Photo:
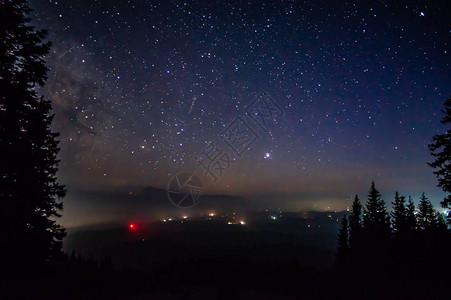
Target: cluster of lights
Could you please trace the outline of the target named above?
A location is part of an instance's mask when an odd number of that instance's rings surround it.
[[[241,221],[238,223],[232,222],[230,221],[226,224],[230,225],[237,224],[243,225],[246,225],[245,221],[241,220],[243,221]]]
[[[235,224],[246,225],[246,222],[243,220],[237,221],[233,220],[228,222],[229,225]],[[216,213],[212,212],[211,212],[207,215],[210,217],[209,220],[211,220],[211,217],[217,216],[216,215]],[[161,220],[163,221],[161,222],[169,222],[174,220],[171,218],[166,218]],[[183,216],[182,217],[181,223],[185,222],[183,221],[189,219],[189,216],[185,216],[187,215]],[[134,229],[137,227],[133,224],[130,224],[130,229]],[[273,216],[272,217],[275,221],[276,217]],[[237,213],[233,213],[234,216]],[[232,218],[235,219],[235,216]]]

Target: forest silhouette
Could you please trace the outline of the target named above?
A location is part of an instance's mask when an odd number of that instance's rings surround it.
[[[337,297],[345,299],[392,298],[408,298],[427,297],[445,295],[448,283],[444,271],[446,267],[443,262],[450,249],[450,234],[444,216],[434,209],[430,201],[423,193],[416,208],[411,196],[407,202],[405,197],[396,192],[392,203],[393,211],[389,213],[384,202],[373,181],[370,188],[366,204],[362,205],[358,196],[355,196],[349,216],[343,216],[337,240],[336,269],[337,291]]]
[[[122,296],[127,297],[149,295],[160,288],[168,289],[182,298],[196,298],[196,294],[179,290],[178,286],[199,282],[216,288],[216,298],[238,298],[237,288],[268,289],[277,294],[291,297],[357,299],[384,298],[422,298],[447,296],[448,262],[450,251],[450,220],[434,208],[424,193],[416,206],[413,199],[396,193],[392,202],[393,211],[389,212],[386,203],[372,182],[365,204],[355,195],[349,216],[343,217],[338,235],[335,269],[323,271],[300,265],[296,262],[278,264],[276,252],[274,261],[260,264],[245,260],[228,259],[178,262],[147,274],[133,269],[115,269],[111,258],[107,256],[99,261],[75,253],[67,254],[62,251],[62,241],[66,234],[65,229],[56,222],[63,208],[61,200],[65,194],[65,187],[58,182],[58,134],[50,129],[53,120],[51,101],[39,95],[37,90],[45,84],[48,69],[45,64],[45,57],[50,51],[51,43],[46,41],[46,32],[28,25],[30,9],[25,0],[0,1],[0,120],[0,199],[3,206],[0,213],[0,257],[1,271],[9,277],[0,283],[2,292],[7,298],[28,297],[59,298],[66,296],[79,298]],[[440,187],[448,194],[441,204],[447,208],[451,201],[451,172],[450,168],[451,142],[449,125],[451,121],[451,98],[445,102],[443,124],[448,126],[448,132],[434,136],[429,148],[435,160],[428,164],[433,168]]]

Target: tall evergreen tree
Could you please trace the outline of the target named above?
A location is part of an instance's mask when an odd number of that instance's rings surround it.
[[[65,195],[65,188],[58,183],[56,175],[58,168],[57,154],[59,150],[57,139],[58,134],[51,131],[52,118],[50,101],[38,95],[37,88],[44,85],[47,78],[47,69],[43,58],[49,53],[50,43],[45,41],[46,32],[42,30],[38,31],[32,26],[28,25],[31,19],[26,16],[31,12],[26,0],[5,0],[0,2],[0,87],[0,148],[2,152],[0,159],[0,200],[3,205],[0,214],[0,226],[2,230],[1,246],[4,251],[1,256],[2,264],[35,264],[44,263],[54,255],[60,252],[62,240],[66,231],[53,219],[60,216],[58,211],[62,209],[62,204],[57,200]]]
[[[439,213],[437,215],[437,230],[440,232],[446,232],[447,228],[447,227],[443,214]]]
[[[415,213],[416,209],[411,197],[412,196],[409,196],[408,205],[407,203],[406,210],[406,229],[411,230],[413,230],[417,228],[417,221]]]
[[[341,223],[341,228],[340,226],[337,242],[337,260],[339,263],[344,261],[349,251],[349,234],[348,229],[349,231],[347,216],[345,215],[342,220]]]
[[[451,97],[444,102],[444,109],[441,111],[446,115],[442,118],[441,123],[447,126],[445,133],[435,135],[432,142],[429,146],[430,153],[435,159],[433,163],[428,163],[428,165],[435,169],[434,173],[437,177],[438,181],[438,186],[442,188],[448,194],[442,202],[442,206],[446,208],[451,205]]]
[[[337,239],[337,249],[335,262],[337,279],[339,283],[339,289],[342,291],[339,293],[345,295],[347,290],[347,280],[349,280],[348,276],[349,270],[348,265],[350,257],[349,248],[349,230],[347,217],[345,214],[342,220]]]
[[[366,206],[363,217],[363,223],[365,232],[384,234],[390,234],[390,221],[388,213],[385,204],[384,200],[381,199],[381,195],[379,191],[375,187],[374,180],[371,185]]]
[[[431,203],[425,195],[426,194],[422,193],[418,207],[418,213],[417,217],[418,223],[418,227],[423,230],[429,230],[434,228],[436,224],[435,217],[435,213],[433,209],[433,207]]]
[[[354,202],[353,200],[351,213],[349,217],[349,242],[350,248],[354,248],[358,243],[362,230],[362,222],[361,218],[362,214],[362,205],[360,202],[358,195],[355,195]]]
[[[391,217],[392,222],[393,230],[397,236],[398,235],[401,234],[405,232],[407,227],[407,215],[405,203],[405,198],[404,196],[400,196],[398,192],[396,190],[395,194],[395,198],[393,203],[392,201],[393,211],[391,214],[392,218]]]

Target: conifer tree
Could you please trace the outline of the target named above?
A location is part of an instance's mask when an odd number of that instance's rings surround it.
[[[440,232],[446,232],[447,228],[446,222],[443,215],[444,214],[438,213],[437,218],[437,230]]]
[[[436,224],[435,219],[435,213],[434,211],[431,203],[425,195],[426,194],[422,193],[418,207],[418,213],[417,217],[418,227],[423,230],[429,230],[434,228]]]
[[[447,126],[444,133],[435,135],[432,142],[429,146],[430,153],[435,159],[433,163],[428,163],[428,165],[435,169],[434,173],[437,177],[438,181],[438,186],[442,188],[444,192],[448,193],[441,205],[446,208],[451,205],[451,97],[444,102],[444,108],[442,111],[445,115],[440,122]]]
[[[394,233],[397,235],[401,234],[405,232],[407,227],[407,213],[405,203],[405,198],[404,196],[400,196],[398,192],[396,190],[395,194],[395,198],[393,203],[392,201],[393,211],[391,214],[391,217],[393,229]]]
[[[65,188],[57,182],[56,174],[58,169],[57,154],[59,150],[56,138],[58,134],[51,131],[52,118],[50,101],[38,95],[37,89],[43,86],[47,78],[47,69],[43,58],[49,53],[50,43],[45,41],[46,32],[42,30],[38,31],[32,26],[28,25],[31,19],[26,16],[31,12],[26,0],[0,0],[0,146],[2,154],[0,158],[0,200],[2,207],[0,214],[0,228],[2,228],[1,246],[2,250],[2,264],[25,264],[30,265],[43,263],[60,252],[62,240],[66,231],[53,219],[60,216],[58,211],[62,209],[62,204],[56,199],[64,197]]]
[[[385,202],[381,199],[381,195],[379,191],[375,187],[374,180],[371,185],[366,206],[364,213],[363,219],[364,231],[372,233],[378,233],[384,235],[390,233],[390,221],[388,213],[385,206]]]
[[[417,221],[415,213],[416,209],[411,197],[412,196],[409,196],[408,205],[407,203],[406,210],[406,229],[411,230],[413,230],[417,228]]]
[[[341,221],[341,225],[339,231],[337,239],[337,250],[335,263],[336,267],[337,275],[337,279],[339,283],[339,289],[342,290],[341,293],[346,294],[347,287],[347,283],[349,271],[348,263],[350,258],[349,239],[349,233],[348,220],[345,214]]]
[[[362,212],[362,205],[360,202],[358,195],[355,195],[354,202],[353,200],[351,213],[349,217],[349,245],[351,249],[355,247],[358,243],[362,230],[362,222],[361,218]]]
[[[340,226],[337,242],[337,260],[339,264],[345,260],[347,256],[347,254],[349,250],[349,236],[348,229],[349,231],[347,216],[345,215],[342,220],[341,223],[341,228]]]

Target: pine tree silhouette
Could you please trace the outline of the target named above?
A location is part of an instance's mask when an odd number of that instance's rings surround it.
[[[111,257],[108,255],[106,255],[100,260],[99,267],[101,271],[107,274],[111,274],[114,269],[114,266]]]
[[[349,250],[349,236],[348,229],[349,231],[348,225],[348,221],[346,215],[345,215],[342,220],[341,222],[341,226],[339,231],[337,243],[338,248],[337,249],[337,256],[338,260],[341,260],[345,258]]]
[[[347,216],[345,215],[342,219],[341,224],[338,235],[337,242],[337,249],[336,258],[337,266],[337,270],[339,274],[344,271],[344,266],[346,263],[349,257],[349,229]]]
[[[439,213],[438,212],[437,219],[437,231],[442,233],[446,232],[447,228],[446,222],[444,217],[443,214]]]
[[[423,193],[417,212],[410,196],[407,205],[404,197],[396,191],[391,214],[393,221],[393,229],[394,235],[390,234],[390,220],[383,200],[372,182],[363,218],[363,227],[358,226],[361,205],[357,196],[354,199],[353,208],[348,222],[343,218],[337,239],[337,250],[336,263],[338,274],[337,282],[336,297],[341,299],[360,299],[373,298],[375,292],[379,294],[376,298],[390,298],[401,293],[408,298],[417,298],[419,293],[425,297],[432,293],[439,298],[448,293],[449,282],[442,275],[440,263],[449,253],[451,242],[450,233],[447,229],[442,215],[435,211],[431,203]],[[354,237],[356,239],[353,243],[353,233],[359,231],[351,228],[361,228],[360,234]]]
[[[29,25],[30,20],[27,16],[31,11],[26,1],[21,0],[0,1],[0,13],[2,17],[0,28],[0,146],[2,152],[0,159],[0,200],[2,204],[0,215],[0,226],[3,232],[0,243],[5,252],[1,256],[3,266],[33,265],[44,263],[60,252],[62,240],[66,231],[53,219],[60,216],[58,211],[62,209],[62,203],[57,203],[57,198],[62,198],[65,194],[65,188],[57,182],[58,161],[56,157],[59,150],[56,138],[58,134],[50,130],[53,117],[50,113],[51,109],[51,102],[37,94],[36,89],[45,83],[47,70],[43,58],[49,53],[50,43],[44,41],[46,34],[44,30],[36,31],[34,27]]]
[[[435,159],[433,163],[428,163],[428,165],[435,169],[434,173],[437,177],[438,181],[438,186],[442,188],[448,194],[445,198],[441,204],[445,208],[451,206],[451,97],[444,102],[445,108],[441,111],[446,115],[442,118],[441,123],[448,126],[446,129],[445,133],[435,135],[432,142],[429,146],[430,153]]]
[[[419,228],[423,230],[431,230],[436,227],[435,213],[433,207],[431,203],[425,195],[426,194],[422,193],[418,207],[417,223]]]
[[[371,233],[386,234],[390,234],[390,220],[385,206],[385,202],[381,199],[381,195],[379,191],[375,187],[374,180],[371,185],[363,217],[364,230]]]
[[[354,202],[353,200],[351,213],[349,217],[349,240],[350,248],[354,248],[357,247],[358,242],[360,238],[360,236],[362,232],[362,222],[361,218],[362,214],[362,205],[360,202],[358,195],[355,195]]]
[[[348,220],[345,214],[341,221],[341,225],[339,231],[337,239],[337,248],[335,264],[336,268],[336,276],[338,283],[338,298],[344,298],[347,292],[348,286],[348,277],[349,271],[348,264],[350,259],[349,238],[349,227]]]
[[[405,198],[404,196],[400,196],[398,192],[396,190],[395,194],[395,198],[393,203],[392,201],[393,212],[391,214],[392,225],[395,235],[399,235],[405,233],[407,228],[407,213],[405,203]]]
[[[410,195],[409,197],[408,204],[407,203],[406,210],[406,229],[411,230],[413,230],[417,228],[417,221],[415,213],[416,209],[412,199]]]
[[[365,269],[362,273],[362,277],[366,278],[366,281],[361,283],[369,285],[371,289],[374,288],[374,284],[379,283],[388,277],[384,273],[388,267],[389,260],[390,242],[391,232],[389,216],[385,206],[385,202],[381,199],[381,195],[375,186],[374,181],[373,181],[370,188],[367,202],[365,206],[363,218],[362,247],[362,256],[364,259]]]

